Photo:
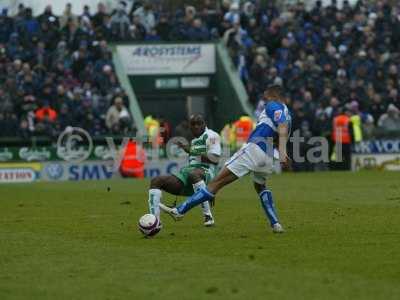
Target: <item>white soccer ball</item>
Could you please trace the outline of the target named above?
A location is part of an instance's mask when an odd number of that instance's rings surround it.
[[[155,215],[151,214],[144,214],[139,220],[138,226],[139,230],[144,236],[148,237],[156,235],[161,229],[161,225],[159,220]]]

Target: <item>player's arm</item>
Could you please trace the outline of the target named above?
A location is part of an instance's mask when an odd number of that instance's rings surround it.
[[[190,144],[187,144],[180,141],[178,141],[177,140],[176,145],[187,153],[189,154],[190,152]]]
[[[277,128],[278,140],[278,149],[280,162],[283,169],[289,169],[290,164],[290,160],[287,154],[287,144],[289,135],[290,117],[287,108],[281,103],[278,104],[271,102],[267,104],[265,109],[269,115],[272,119]]]
[[[218,165],[222,150],[221,147],[221,140],[219,135],[215,134],[215,135],[210,136],[207,141],[207,153],[201,155],[201,161],[205,163],[208,163]]]
[[[280,160],[280,164],[281,163],[283,168],[285,169],[289,168],[289,164],[290,162],[289,158],[287,154],[287,146],[288,138],[289,126],[287,122],[283,123],[278,124],[278,131],[279,143],[278,148]]]
[[[219,164],[218,163],[220,156],[212,153],[208,153],[206,154],[202,154],[201,157],[201,161],[205,163],[215,164]]]

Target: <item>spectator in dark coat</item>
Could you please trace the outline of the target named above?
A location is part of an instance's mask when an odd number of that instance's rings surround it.
[[[12,19],[8,17],[7,13],[8,15],[7,9],[3,9],[0,15],[0,44],[2,44],[6,43],[9,39],[10,36],[14,29],[14,23]]]
[[[203,24],[200,18],[197,18],[192,21],[192,25],[191,26],[187,31],[187,35],[189,40],[196,41],[205,41],[209,40],[210,36],[208,31],[207,29]]]

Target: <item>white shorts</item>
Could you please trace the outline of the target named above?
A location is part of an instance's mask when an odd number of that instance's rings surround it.
[[[242,177],[248,174],[248,173],[252,173],[253,177],[253,181],[259,184],[264,184],[268,176],[272,174],[273,170],[273,165],[274,159],[263,151],[262,151],[260,147],[253,143],[247,143],[242,146],[224,165],[234,174],[238,177]]]

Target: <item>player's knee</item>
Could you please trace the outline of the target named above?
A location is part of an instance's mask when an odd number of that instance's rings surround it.
[[[153,178],[152,177],[150,184],[150,188],[157,189],[158,189],[162,188],[163,182],[162,178],[158,176]]]
[[[262,192],[265,188],[265,184],[260,184],[256,182],[253,182],[255,190],[258,194]]]
[[[222,180],[216,180],[211,182],[206,186],[211,193],[215,194],[226,185],[225,184]]]
[[[188,178],[191,183],[193,184],[199,181],[204,179],[204,176],[203,171],[199,170],[193,170],[188,174]]]

